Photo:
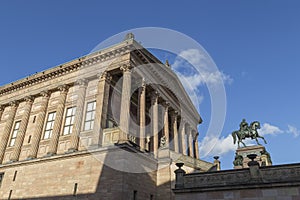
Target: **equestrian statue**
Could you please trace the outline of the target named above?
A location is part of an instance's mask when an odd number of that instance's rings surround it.
[[[240,130],[239,130],[232,132],[232,134],[234,145],[237,141],[238,145],[238,148],[240,148],[240,143],[242,143],[244,147],[246,147],[245,143],[242,141],[245,140],[247,138],[255,139],[258,145],[262,145],[258,142],[258,138],[264,139],[263,140],[266,145],[267,143],[263,136],[260,136],[257,130],[261,128],[260,125],[261,124],[257,121],[252,122],[249,127],[245,119],[244,118],[240,124]]]

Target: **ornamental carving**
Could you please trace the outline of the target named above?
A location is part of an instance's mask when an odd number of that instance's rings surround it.
[[[121,66],[120,69],[121,70],[123,71],[123,73],[130,72],[131,72],[131,65],[129,64],[125,64]]]
[[[15,108],[19,105],[19,101],[18,101],[14,100],[16,101],[11,101],[9,104],[10,106]]]
[[[62,85],[58,86],[59,91],[62,93],[67,93],[69,88],[69,86],[67,85]]]
[[[88,85],[88,81],[85,79],[80,79],[76,81],[75,84],[81,86],[87,86]]]
[[[40,92],[40,95],[45,98],[46,97],[50,97],[50,92],[47,90]]]
[[[34,99],[34,97],[32,96],[28,96],[24,97],[24,100],[28,103],[33,103]]]

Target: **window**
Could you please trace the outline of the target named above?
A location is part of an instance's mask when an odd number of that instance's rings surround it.
[[[15,123],[14,127],[10,141],[9,146],[14,146],[15,144],[16,139],[17,137],[18,131],[20,127],[20,122],[22,121],[19,121],[15,122]]]
[[[4,177],[4,173],[0,173],[0,186],[1,188],[2,181]]]
[[[133,200],[137,200],[137,191],[135,189],[133,192]]]
[[[85,118],[84,127],[84,131],[91,130],[93,129],[95,116],[96,103],[94,100],[93,102],[89,102],[87,105],[86,113]]]
[[[68,108],[66,112],[66,115],[64,128],[63,135],[67,135],[72,133],[72,132],[74,121],[76,109],[76,107],[70,107],[72,108]]]
[[[13,181],[15,181],[16,180],[17,172],[16,170],[14,174]]]
[[[48,139],[51,138],[54,124],[55,119],[56,115],[56,112],[51,112],[53,113],[49,113],[48,116],[46,124],[45,132],[44,137],[44,139]]]

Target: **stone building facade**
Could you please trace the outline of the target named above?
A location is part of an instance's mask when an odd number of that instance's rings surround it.
[[[133,35],[128,35],[125,40],[113,46],[3,86],[0,89],[0,183],[0,199],[7,199],[157,199],[173,199],[174,195],[171,189],[174,185],[174,178],[175,162],[181,161],[186,163],[185,170],[190,171],[208,171],[214,164],[199,160],[197,126],[202,120],[177,77],[169,66],[163,64],[155,57],[134,40]]]

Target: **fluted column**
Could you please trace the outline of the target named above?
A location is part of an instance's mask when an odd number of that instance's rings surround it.
[[[182,142],[181,140],[182,149],[182,153],[185,155],[187,155],[186,139],[186,127],[185,127],[186,125],[184,121],[185,120],[182,120],[181,133],[181,138]]]
[[[190,157],[194,157],[193,141],[193,139],[192,131],[190,128],[188,134],[189,146],[189,153]]]
[[[158,94],[157,92],[153,92],[151,96],[152,114],[152,119],[151,117],[152,122],[152,126],[153,144],[153,151],[155,159],[157,157],[158,149]]]
[[[143,82],[141,87],[139,89],[139,115],[140,119],[139,120],[140,126],[140,130],[139,141],[140,149],[143,150],[145,149],[145,137],[146,139],[145,133],[146,117],[145,119],[146,105],[146,86],[144,82]]]
[[[173,136],[174,150],[175,152],[179,153],[179,144],[178,135],[177,122],[177,118],[178,114],[175,110],[171,115],[172,123]]]
[[[199,133],[197,133],[195,137],[195,142],[194,140],[195,144],[195,152],[196,154],[195,156],[198,160],[199,158],[199,150],[198,141],[198,137]]]
[[[25,97],[26,104],[24,110],[21,121],[19,130],[18,131],[17,136],[12,154],[11,153],[10,161],[14,162],[19,160],[19,158],[25,135],[29,119],[32,106],[34,99],[33,97],[29,96],[27,97]]]
[[[4,162],[3,161],[4,156],[6,148],[9,138],[10,133],[14,122],[14,120],[18,106],[19,102],[15,101],[11,102],[10,103],[10,111],[8,119],[6,120],[6,124],[3,132],[2,135],[0,142],[0,163]]]
[[[122,94],[121,99],[121,103],[120,122],[120,127],[121,131],[120,136],[120,141],[125,141],[128,139],[129,129],[130,112],[130,108],[131,88],[131,73],[130,66],[126,66],[128,65],[124,66],[123,66],[120,68],[123,72]]]
[[[109,94],[111,76],[106,71],[102,72],[104,73],[98,74],[99,81],[97,90],[98,90],[96,98],[96,102],[95,121],[93,130],[93,134],[92,145],[97,146],[99,145],[102,146],[103,134],[103,128],[105,127],[107,111],[108,106]]]
[[[70,147],[68,150],[69,152],[73,152],[78,150],[79,138],[81,137],[79,137],[81,129],[82,119],[85,101],[86,92],[87,84],[88,83],[85,79],[81,79],[77,81],[77,83],[79,86],[78,94],[78,98],[76,104],[76,110],[73,128],[71,135]]]
[[[169,104],[170,103],[166,102],[163,104],[164,108],[164,136],[166,140],[166,146],[168,149],[170,145],[169,144],[170,140],[169,133],[169,115],[168,117],[169,113]]]
[[[37,156],[39,145],[41,138],[44,125],[44,123],[47,111],[48,104],[50,96],[50,93],[47,91],[43,91],[40,93],[42,96],[39,112],[36,119],[36,126],[34,130],[32,140],[30,149],[28,159],[32,159],[37,157]]]
[[[58,87],[59,91],[60,89],[60,96],[58,101],[58,105],[56,111],[56,115],[54,124],[51,138],[49,146],[49,151],[48,149],[47,155],[50,156],[56,154],[57,150],[58,142],[60,134],[61,128],[61,126],[63,122],[63,116],[65,107],[65,103],[69,87],[67,85],[63,85]]]

